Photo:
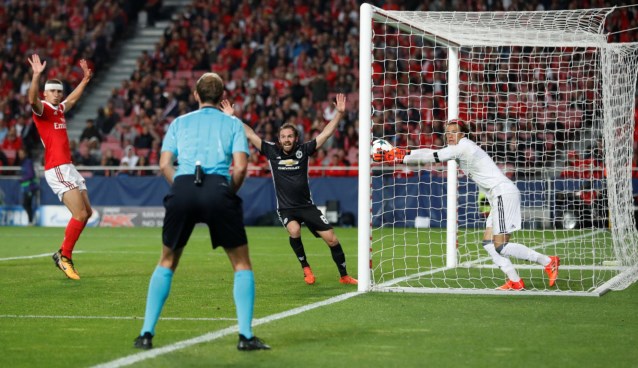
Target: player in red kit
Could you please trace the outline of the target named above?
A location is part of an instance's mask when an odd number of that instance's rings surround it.
[[[58,80],[46,80],[43,94],[45,100],[40,100],[39,91],[40,78],[46,66],[46,61],[42,62],[39,55],[35,54],[29,59],[33,72],[32,80],[28,94],[28,98],[33,111],[33,118],[45,149],[45,177],[48,184],[54,192],[70,211],[72,216],[67,225],[61,247],[52,257],[57,267],[61,269],[68,278],[76,280],[81,279],[72,262],[72,252],[77,241],[92,213],[92,209],[90,203],[84,180],[72,163],[66,126],[65,113],[71,109],[78,101],[92,76],[92,71],[88,66],[86,60],[82,59],[80,65],[83,71],[83,78],[76,88],[63,101],[63,83]]]

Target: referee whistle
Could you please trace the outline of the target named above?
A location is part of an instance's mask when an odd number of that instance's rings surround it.
[[[201,162],[200,161],[196,161],[195,166],[195,175],[194,184],[200,186],[202,183],[204,174],[201,166]]]

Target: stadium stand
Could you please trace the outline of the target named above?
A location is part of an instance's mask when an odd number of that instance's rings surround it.
[[[312,138],[332,115],[331,103],[336,93],[347,93],[348,112],[335,135],[313,160],[315,166],[355,166],[358,153],[358,20],[359,2],[351,0],[329,2],[315,1],[237,1],[195,0],[184,11],[173,14],[170,24],[153,50],[139,53],[135,71],[103,104],[94,120],[100,137],[87,148],[92,161],[103,162],[106,150],[115,159],[121,159],[126,147],[130,146],[145,158],[137,164],[157,163],[157,151],[167,127],[174,118],[197,107],[190,89],[204,71],[218,72],[227,83],[226,97],[234,103],[237,115],[265,139],[274,141],[278,127],[287,121],[298,125],[305,140]],[[144,1],[90,1],[66,0],[59,3],[9,3],[0,10],[0,63],[0,141],[6,140],[8,129],[14,127],[29,151],[38,152],[40,145],[30,125],[31,118],[25,96],[30,80],[26,56],[37,50],[51,59],[47,75],[64,79],[69,90],[77,80],[76,61],[82,57],[91,60],[97,72],[107,63],[115,44],[125,38],[127,29],[144,6]],[[492,145],[498,158],[506,164],[512,157],[499,157],[499,152],[519,152],[536,168],[562,159],[565,166],[570,164],[568,157],[556,157],[555,150],[562,137],[538,128],[560,123],[574,131],[589,119],[575,108],[571,121],[555,122],[549,112],[543,114],[525,101],[478,101],[474,91],[461,91],[461,117],[473,122],[474,128],[481,132],[481,142]],[[434,89],[445,84],[444,73],[435,73],[440,66],[427,62],[433,58],[424,55],[424,61],[418,68],[431,82],[433,90],[423,94],[423,106],[430,106],[396,127],[411,131],[401,143],[415,147],[436,147],[442,144],[445,104]],[[491,1],[444,1],[389,0],[370,2],[386,9],[457,11],[559,10],[574,7],[601,7],[609,5],[605,0],[563,1],[535,0],[523,2],[513,0]],[[635,6],[614,13],[605,31],[612,33],[621,29],[635,29],[610,36],[614,41],[625,42],[637,39],[638,16]],[[497,117],[505,105],[509,111],[518,111],[516,129],[505,131],[501,124],[474,122]],[[268,175],[265,160],[251,156],[251,175]],[[311,175],[350,175],[355,171],[335,170],[311,170]],[[162,13],[155,1],[148,22],[151,27]],[[462,78],[471,78],[473,65],[461,65]],[[490,116],[489,109],[477,108],[483,102],[497,107]],[[577,155],[594,161],[591,152],[581,151]],[[78,144],[74,157],[79,157],[85,145]],[[638,132],[634,151],[638,159]],[[495,82],[494,88],[506,88]]]

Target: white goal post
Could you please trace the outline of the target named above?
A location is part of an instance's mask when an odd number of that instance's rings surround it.
[[[360,44],[358,260],[359,291],[380,291],[491,294],[600,296],[609,290],[622,290],[638,279],[638,236],[634,214],[631,171],[638,51],[638,43],[608,44],[603,24],[614,8],[534,12],[434,12],[386,11],[364,3],[360,12]],[[523,228],[512,235],[513,240],[539,252],[561,257],[560,273],[556,285],[550,288],[542,266],[511,259],[527,287],[519,294],[494,290],[507,279],[491,260],[481,244],[488,208],[474,185],[454,163],[409,167],[392,163],[373,164],[368,153],[372,140],[381,138],[400,148],[443,148],[442,132],[445,121],[458,117],[471,125],[471,138],[485,150],[521,190]]]

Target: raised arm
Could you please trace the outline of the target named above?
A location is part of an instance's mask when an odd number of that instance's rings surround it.
[[[31,85],[28,92],[28,101],[31,106],[33,110],[37,115],[41,115],[43,110],[43,106],[39,97],[39,85],[40,77],[46,66],[46,61],[42,63],[38,55],[34,54],[30,59],[28,59],[33,71]]]
[[[326,126],[323,130],[316,138],[317,145],[317,149],[319,148],[333,135],[337,125],[343,116],[345,112],[346,102],[346,98],[344,94],[338,94],[336,97],[336,106],[337,112],[335,116]]]
[[[68,111],[76,104],[83,93],[85,88],[90,80],[92,76],[92,70],[89,68],[86,59],[80,60],[80,65],[83,71],[83,79],[73,91],[67,97],[65,101],[65,112]]]
[[[262,139],[259,137],[249,125],[244,123],[243,125],[244,127],[245,133],[247,137],[249,142],[259,150],[261,150]],[[234,116],[234,108],[228,100],[222,100],[220,104],[221,107],[221,111],[229,115]]]

